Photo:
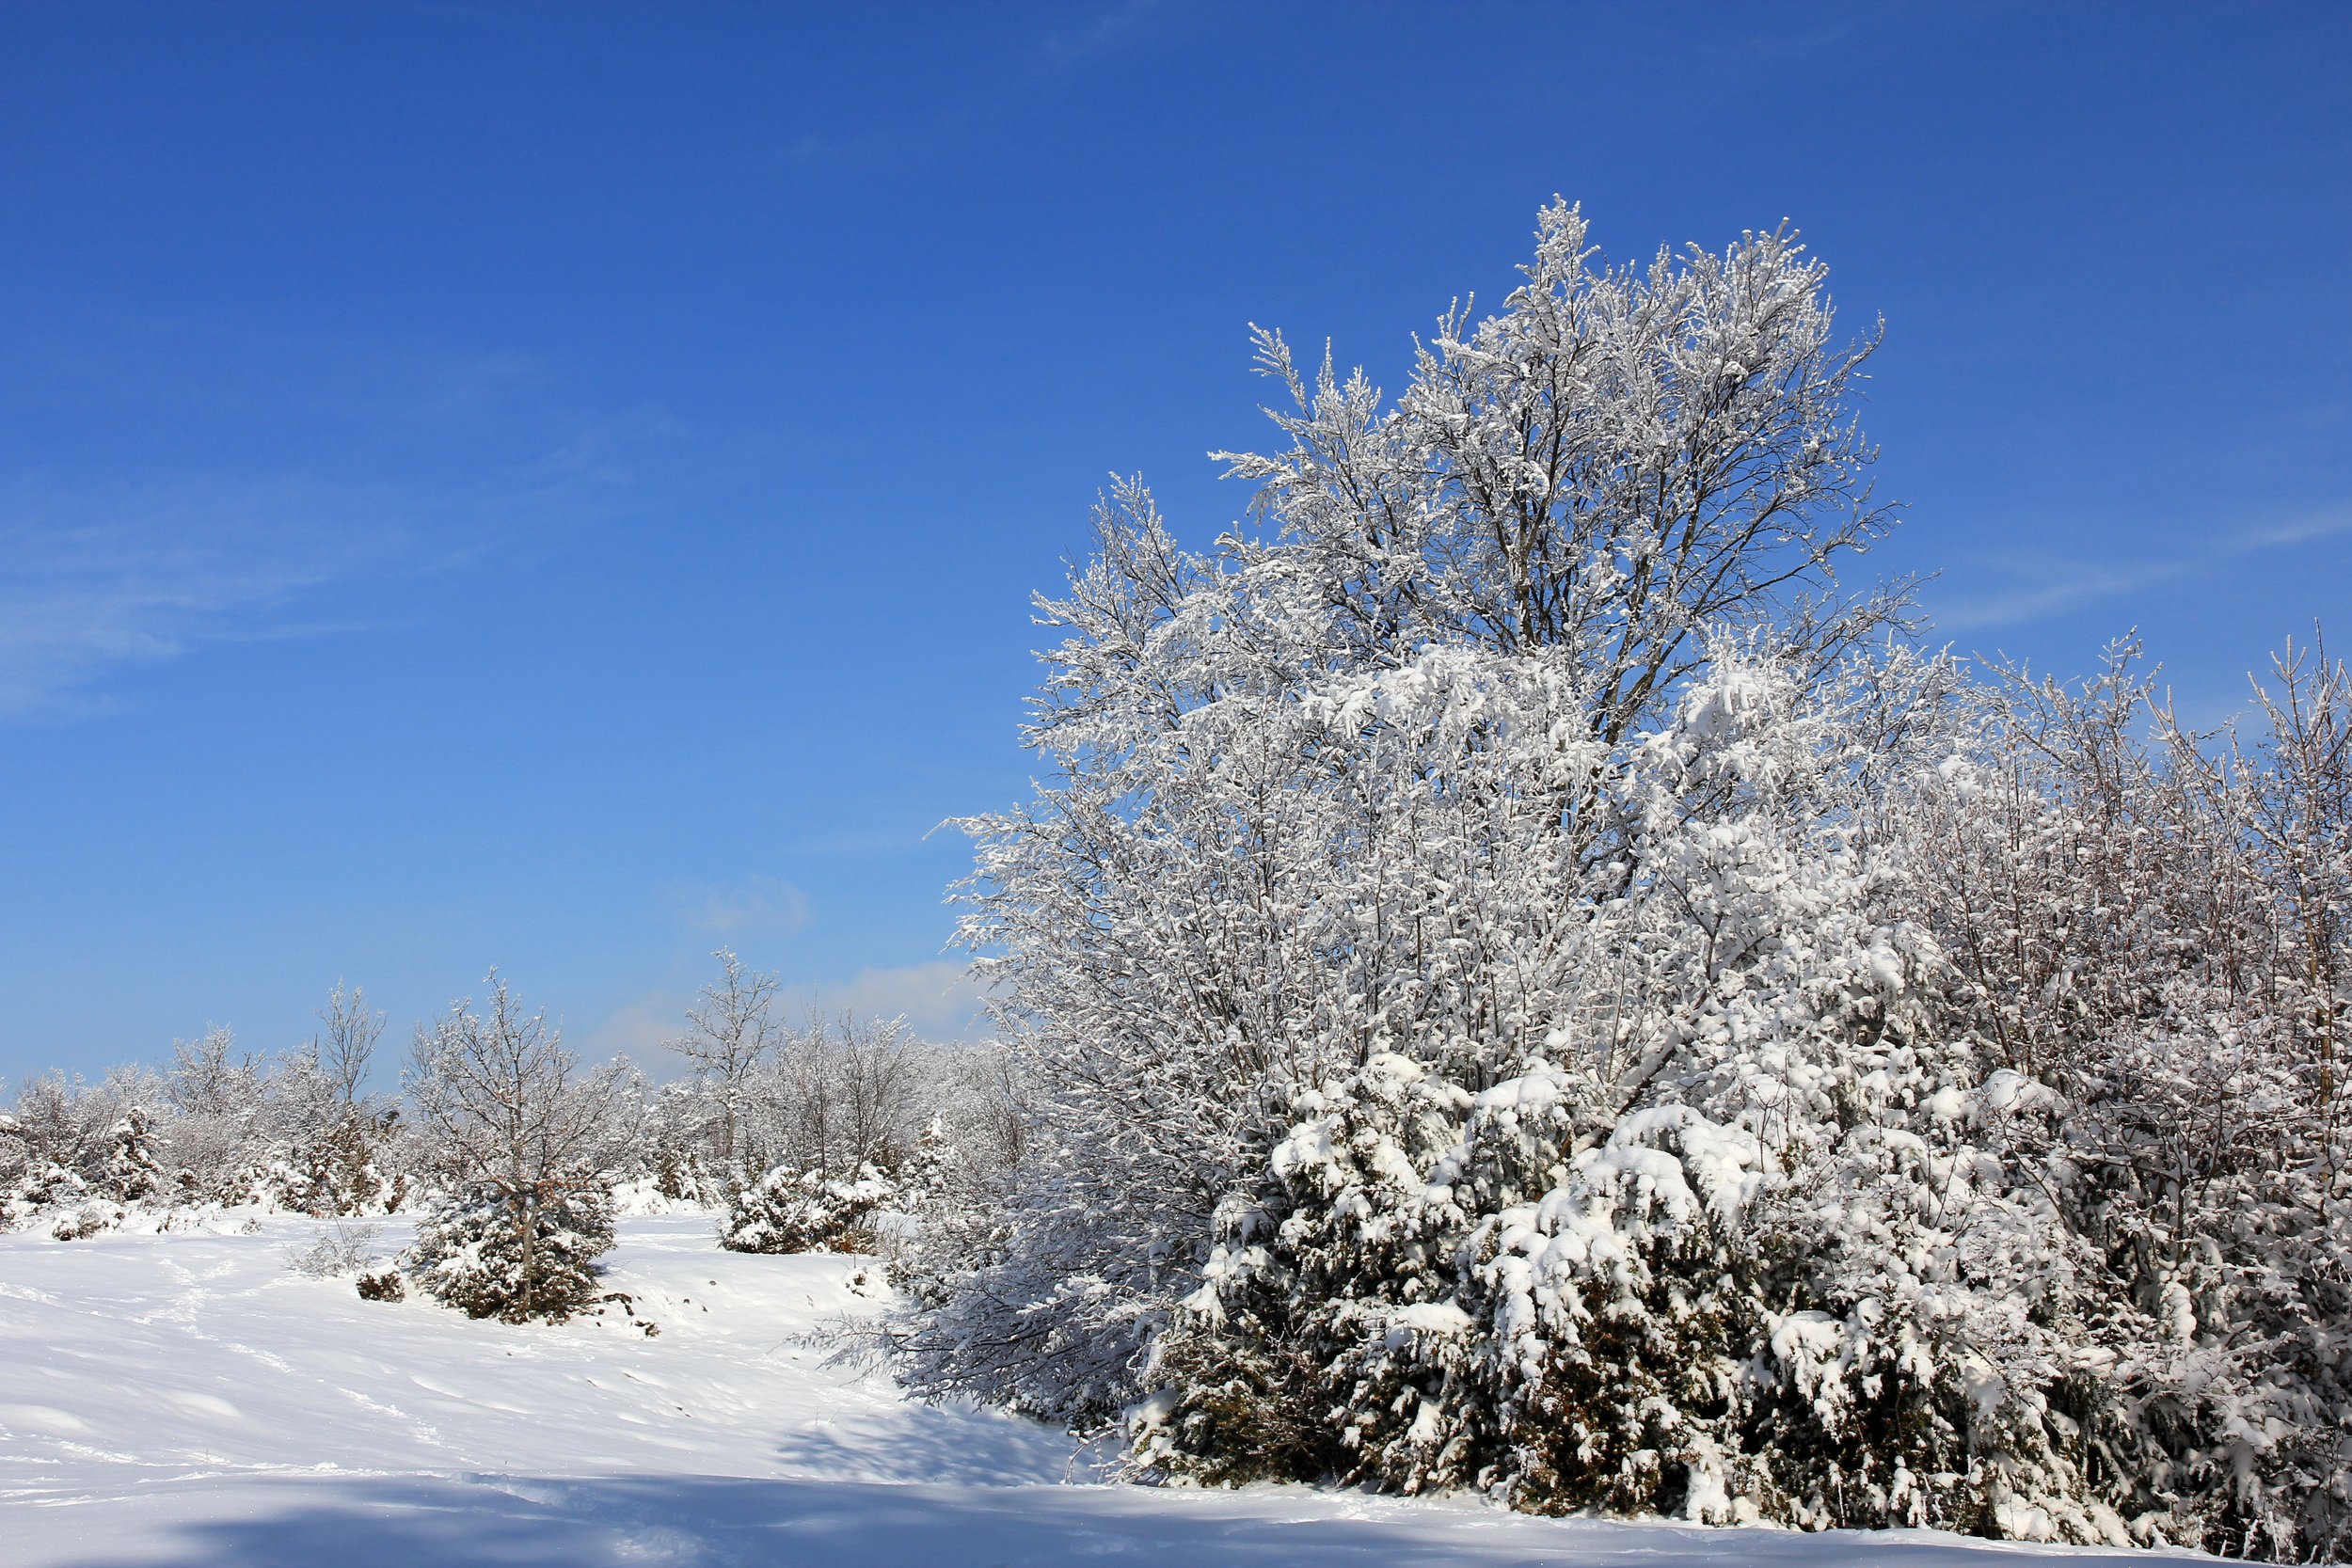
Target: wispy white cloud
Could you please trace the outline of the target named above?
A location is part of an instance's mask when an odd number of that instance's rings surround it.
[[[811,919],[809,902],[802,890],[782,878],[754,875],[729,883],[678,882],[665,890],[661,900],[672,916],[697,930],[723,935],[752,929],[787,935],[806,928]]]
[[[691,999],[684,993],[658,990],[625,1004],[567,1044],[592,1061],[623,1054],[659,1078],[669,1077],[683,1060],[667,1047],[681,1033],[684,1012]]]
[[[976,1039],[983,1029],[982,993],[961,962],[943,959],[898,967],[862,969],[847,980],[789,982],[781,988],[777,1022],[797,1027],[814,1019],[831,1018],[846,1012],[863,1018],[903,1018],[920,1037],[941,1043]],[[675,1076],[684,1062],[669,1046],[680,1036],[692,993],[685,988],[652,989],[621,1005],[598,1022],[567,1037],[567,1043],[590,1060],[623,1053],[660,1080]]]
[[[361,624],[330,606],[334,589],[461,568],[492,553],[548,551],[626,507],[655,470],[671,475],[688,433],[660,409],[580,409],[541,364],[504,354],[432,359],[384,347],[305,339],[249,342],[215,332],[157,330],[41,368],[72,426],[101,433],[72,456],[33,458],[20,446],[0,460],[0,721],[103,711],[116,705],[108,676],[226,642],[333,635]],[[187,450],[236,452],[235,467],[186,463]],[[26,401],[0,394],[0,413]]]
[[[2011,560],[2004,567],[2017,581],[2007,589],[1963,601],[1934,615],[1935,626],[1949,632],[2025,623],[2078,604],[2123,595],[2208,573],[2231,563],[2352,533],[2352,511],[2316,514],[2280,524],[2237,531],[2201,551],[2146,558],[2123,564],[2062,560]]]
[[[1068,62],[1104,54],[1123,45],[1160,7],[1160,0],[1122,0],[1099,9],[1078,25],[1051,31],[1039,41],[1042,53],[1052,60]]]
[[[785,841],[778,847],[782,853],[797,856],[864,856],[922,853],[941,842],[954,843],[955,825],[951,822],[935,825],[925,824],[896,829],[851,829],[812,832],[803,837]]]
[[[1760,7],[1743,14],[1750,22],[1763,24],[1751,32],[1727,37],[1709,28],[1700,40],[1701,53],[1718,57],[1732,54],[1748,60],[1806,61],[1836,53],[1851,52],[1863,23],[1856,15],[1823,21],[1809,21],[1793,13],[1781,13]]]
[[[1953,631],[2010,625],[2030,621],[2077,603],[2128,594],[2180,577],[2189,568],[2174,562],[2122,571],[2072,562],[2049,562],[2034,569],[2026,582],[2010,589],[1968,600],[1933,617],[1937,628]]]
[[[848,1012],[879,1018],[903,1017],[921,1037],[941,1041],[973,1037],[981,1024],[982,991],[962,962],[942,959],[898,967],[864,969],[846,981],[805,988],[802,993],[816,1010],[825,1013]]]
[[[2271,527],[2252,530],[2240,536],[2238,548],[2231,553],[2240,554],[2314,542],[2352,532],[2352,512],[2322,514]]]
[[[72,712],[105,705],[89,687],[111,667],[170,658],[203,643],[320,634],[335,623],[287,616],[308,594],[326,584],[387,567],[416,549],[396,498],[380,490],[287,478],[257,482],[209,479],[67,489],[23,478],[0,486],[0,719]]]

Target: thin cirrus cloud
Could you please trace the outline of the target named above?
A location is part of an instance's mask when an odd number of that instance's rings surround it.
[[[1160,0],[1120,0],[1098,9],[1077,25],[1060,27],[1044,34],[1037,42],[1043,56],[1057,62],[1070,62],[1105,54],[1126,43],[1143,24],[1161,8]]]
[[[971,1038],[982,1023],[983,990],[963,963],[946,958],[903,966],[863,970],[844,983],[815,989],[812,1001],[821,1010],[883,1018],[903,1017],[918,1035],[930,1039],[946,1041]]]
[[[99,357],[117,401],[104,401],[86,365],[59,397],[79,421],[120,435],[117,444],[33,467],[0,466],[0,721],[103,713],[119,705],[108,677],[218,644],[329,634],[353,628],[321,609],[338,585],[384,583],[469,566],[488,553],[543,550],[627,507],[654,473],[674,475],[687,433],[660,409],[580,409],[532,362],[504,355],[430,362],[360,345],[282,341],[257,355],[198,331],[186,340],[138,341]],[[238,471],[190,470],[139,433],[186,431],[190,441],[224,440],[217,403],[242,420],[235,434],[266,457]],[[259,387],[299,388],[296,398],[262,399]],[[200,388],[189,384],[189,364],[215,371]]]
[[[778,998],[776,1022],[794,1027],[846,1014],[867,1019],[903,1019],[919,1037],[938,1044],[972,1043],[984,1034],[984,992],[961,962],[941,958],[901,966],[865,968],[845,980],[786,983]],[[669,1048],[684,1030],[684,1014],[694,999],[683,990],[666,989],[648,992],[622,1005],[579,1037],[583,1049],[596,1055],[620,1053],[651,1067],[659,1076],[675,1069],[681,1060]]]
[[[2034,571],[2034,581],[1963,602],[1934,615],[1939,629],[1956,631],[2020,624],[2088,602],[2124,595],[2205,573],[2234,562],[2352,533],[2352,512],[2315,515],[2284,524],[2237,531],[2207,549],[2118,566],[2073,561],[2048,562]]]
[[[755,875],[730,883],[677,882],[665,889],[661,901],[670,916],[696,930],[718,936],[753,930],[787,935],[806,928],[812,916],[804,892],[782,878]]]
[[[327,628],[298,614],[304,598],[328,583],[390,568],[416,551],[394,498],[380,491],[294,479],[255,482],[211,480],[65,490],[19,480],[0,489],[0,719],[72,715],[108,705],[99,683],[119,666],[169,659],[209,643],[307,635]]]

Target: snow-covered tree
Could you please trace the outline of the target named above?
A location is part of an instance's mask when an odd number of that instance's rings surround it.
[[[480,1015],[462,1000],[430,1029],[420,1024],[405,1079],[410,1103],[432,1144],[448,1192],[421,1229],[413,1264],[424,1288],[469,1311],[495,1298],[498,1315],[516,1319],[564,1316],[579,1307],[582,1275],[612,1241],[606,1164],[627,1140],[634,1118],[635,1075],[621,1062],[584,1072],[542,1014],[527,1014],[493,971],[487,1009]]]
[[[687,1016],[688,1028],[670,1046],[687,1060],[698,1084],[716,1103],[717,1125],[713,1131],[719,1170],[737,1172],[749,1154],[743,1129],[755,1078],[781,1043],[781,1032],[772,1015],[777,980],[773,974],[746,968],[730,949],[714,953],[723,967],[720,979],[704,988]]]
[[[30,1222],[45,1211],[56,1211],[65,1233],[90,1234],[116,1222],[124,1204],[171,1204],[183,1188],[167,1169],[167,1132],[172,1109],[167,1082],[150,1069],[121,1067],[94,1085],[53,1071],[26,1082],[11,1115],[0,1119],[0,1228]]]
[[[643,1119],[628,1157],[628,1175],[648,1180],[663,1197],[697,1203],[723,1205],[743,1182],[743,1171],[726,1164],[719,1155],[724,1107],[709,1084],[687,1078],[660,1085],[645,1100]]]
[[[803,1027],[787,1032],[771,1065],[751,1078],[745,1098],[748,1144],[766,1171],[729,1195],[720,1244],[739,1251],[872,1250],[881,1241],[873,1226],[882,1212],[914,1202],[935,1204],[951,1187],[967,1192],[976,1165],[971,1152],[990,1147],[984,1053],[968,1060],[922,1045],[902,1019],[872,1019],[811,1016]],[[949,1132],[950,1120],[965,1133],[960,1148]]]
[[[1888,622],[1890,597],[1836,598],[1829,567],[1883,530],[1849,405],[1867,346],[1836,348],[1820,267],[1782,231],[1636,269],[1597,266],[1577,211],[1548,209],[1526,282],[1490,322],[1450,311],[1393,406],[1360,376],[1303,378],[1279,335],[1259,334],[1260,362],[1297,406],[1275,417],[1288,449],[1229,462],[1258,487],[1260,527],[1199,556],[1180,548],[1141,484],[1121,484],[1097,515],[1098,555],[1040,615],[1067,633],[1025,735],[1049,779],[1028,806],[967,823],[979,847],[964,926],[1031,1098],[1026,1175],[975,1253],[936,1255],[916,1292],[937,1306],[910,1334],[910,1375],[1077,1419],[1104,1417],[1140,1392],[1152,1339],[1200,1281],[1218,1205],[1263,1166],[1296,1097],[1389,1050],[1440,1068],[1474,1090],[1508,1074],[1559,1025],[1556,989],[1574,965],[1587,914],[1637,874],[1617,773],[1723,648],[1804,688]],[[1637,1082],[1650,1057],[1637,1049],[1610,1069]]]
[[[403,1201],[410,1177],[404,1165],[399,1108],[392,1101],[369,1093],[364,1085],[386,1019],[368,1006],[363,990],[338,983],[319,1014],[322,1032],[283,1057],[270,1085],[274,1180],[281,1202],[319,1216],[387,1212]]]
[[[611,1188],[587,1172],[543,1180],[533,1199],[518,1206],[503,1181],[474,1181],[435,1205],[421,1220],[406,1260],[410,1276],[430,1295],[473,1318],[494,1317],[509,1322],[563,1321],[588,1308],[601,1299],[601,1257],[614,1245]]]
[[[50,1202],[79,1196],[100,1174],[108,1148],[105,1133],[126,1108],[107,1087],[94,1087],[54,1071],[31,1079],[22,1088],[7,1125],[0,1129],[0,1149],[8,1153],[12,1171],[9,1201],[20,1219]]]
[[[905,1156],[933,1108],[928,1102],[936,1059],[901,1018],[869,1019],[845,1013],[834,1016],[812,1014],[800,1028],[786,1031],[767,1067],[753,1077],[749,1087],[746,1145],[757,1168],[818,1172],[826,1177],[850,1177],[869,1164],[887,1173]]]
[[[265,1183],[272,1151],[268,1095],[269,1063],[239,1049],[232,1030],[215,1026],[195,1039],[175,1041],[173,1059],[167,1077],[170,1113],[167,1144],[177,1195],[188,1201],[229,1203],[248,1199]]]
[[[154,1195],[164,1187],[167,1178],[159,1154],[151,1118],[143,1106],[132,1104],[109,1131],[109,1146],[102,1173],[107,1191],[125,1202],[135,1202]]]

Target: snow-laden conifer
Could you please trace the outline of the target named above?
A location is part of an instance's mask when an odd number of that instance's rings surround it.
[[[562,1321],[592,1307],[601,1296],[599,1259],[615,1243],[610,1188],[592,1175],[579,1172],[568,1179],[551,1179],[520,1198],[503,1182],[478,1181],[442,1198],[420,1220],[415,1242],[404,1259],[409,1276],[423,1291],[473,1318],[495,1317],[508,1322]]]
[[[863,1252],[875,1250],[872,1226],[878,1212],[894,1201],[898,1186],[867,1164],[847,1177],[827,1177],[823,1172],[779,1166],[736,1196],[720,1231],[720,1246],[732,1251],[780,1254],[818,1251]]]

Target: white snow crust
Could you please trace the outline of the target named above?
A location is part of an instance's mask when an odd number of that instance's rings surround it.
[[[1330,1568],[1343,1564],[1893,1564],[1904,1568],[2056,1556],[2148,1562],[2153,1555],[1996,1545],[1923,1532],[1815,1535],[1515,1516],[1471,1500],[1406,1500],[1286,1487],[1224,1493],[1092,1483],[1069,1437],[996,1412],[911,1403],[882,1374],[836,1364],[803,1336],[883,1305],[886,1289],[869,1259],[724,1254],[705,1214],[625,1219],[609,1281],[661,1329],[649,1338],[620,1314],[553,1328],[469,1322],[432,1303],[362,1303],[348,1279],[307,1278],[285,1269],[286,1247],[310,1238],[309,1222],[272,1220],[253,1233],[113,1234],[76,1243],[0,1236],[0,1560],[25,1568],[119,1568],[154,1564],[423,1568],[429,1565],[773,1564],[803,1568],[1067,1563],[1103,1559],[1141,1565]]]

